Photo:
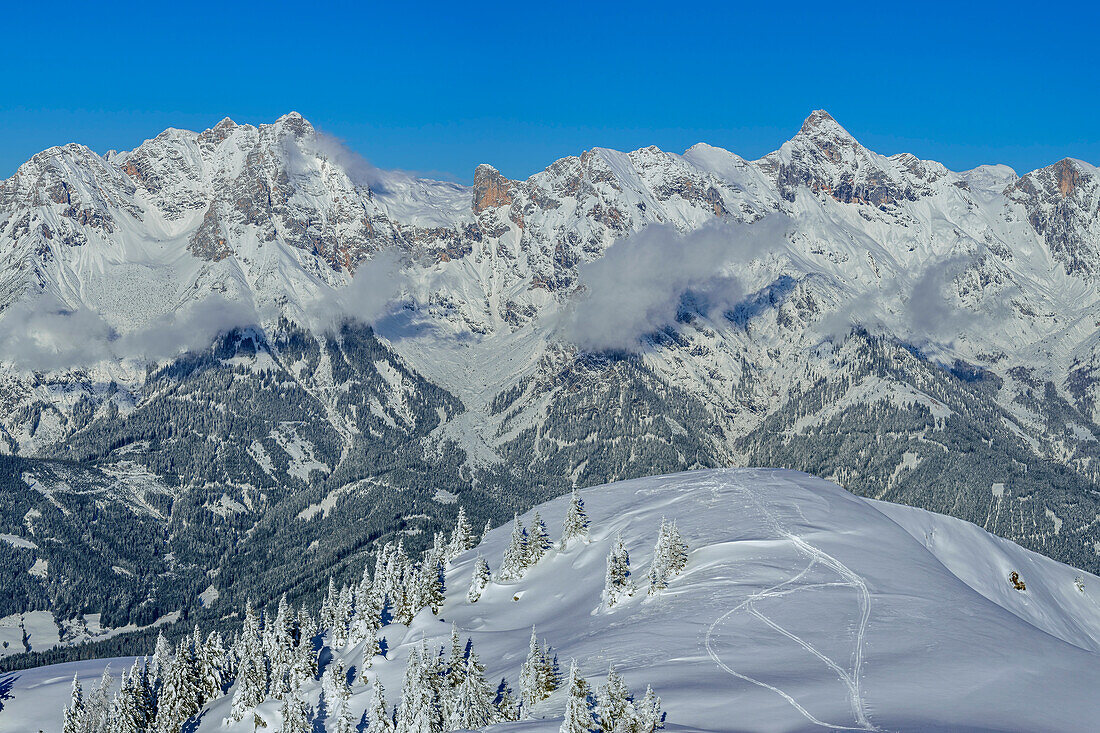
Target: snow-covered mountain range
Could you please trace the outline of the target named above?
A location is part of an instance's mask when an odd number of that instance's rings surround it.
[[[1090,731],[1100,708],[1094,691],[1100,682],[1100,608],[1096,601],[1100,579],[1038,555],[962,521],[912,508],[856,497],[828,482],[791,471],[739,469],[693,472],[617,483],[580,492],[591,522],[588,539],[553,548],[516,581],[492,581],[472,604],[466,594],[477,558],[484,557],[498,575],[511,526],[492,530],[479,546],[453,558],[446,573],[447,592],[435,615],[425,608],[407,626],[393,621],[377,631],[389,647],[385,656],[364,657],[364,643],[325,633],[319,671],[297,692],[316,717],[312,730],[337,731],[336,695],[318,680],[339,661],[349,673],[352,719],[369,723],[374,687],[383,684],[388,712],[415,699],[401,694],[405,664],[422,642],[445,662],[453,623],[460,644],[469,639],[494,685],[503,677],[517,693],[532,626],[566,670],[572,659],[595,688],[612,663],[638,697],[648,684],[659,694],[669,732],[857,730],[890,731]],[[116,679],[134,660],[128,658],[77,662],[23,671],[9,679],[0,724],[13,731],[59,730],[74,673],[83,680],[86,698],[108,661]],[[191,731],[283,730],[282,703],[270,698],[239,722],[230,722],[238,683],[201,710]],[[644,579],[652,562],[659,528],[665,518],[676,521],[690,550],[685,568],[658,594],[648,595]],[[627,550],[637,591],[609,608],[603,595],[606,557],[619,536]],[[568,696],[564,688],[523,709],[524,720],[490,729],[558,732]],[[570,499],[566,496],[536,508],[557,539]],[[532,527],[534,512],[519,520]]]
[[[106,627],[141,626],[205,601],[310,584],[293,548],[318,543],[317,567],[345,567],[382,535],[428,529],[451,514],[456,493],[479,518],[499,520],[570,487],[702,466],[776,464],[830,477],[854,492],[949,513],[1081,568],[1100,570],[1100,288],[1100,171],[1071,158],[1020,177],[1003,165],[958,172],[908,154],[881,156],[863,147],[825,112],[818,111],[778,150],[755,162],[701,143],[684,152],[589,150],[518,182],[480,165],[470,187],[377,170],[293,113],[260,127],[224,121],[200,133],[172,129],[128,152],[99,154],[75,143],[41,152],[0,185],[0,438],[9,504],[0,516],[4,558],[31,572],[16,574],[0,623],[22,629],[26,610],[51,610],[60,620],[98,612]],[[117,540],[136,532],[153,539],[139,546]],[[94,515],[106,540],[84,531]]]

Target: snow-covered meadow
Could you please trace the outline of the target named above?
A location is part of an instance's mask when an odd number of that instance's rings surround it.
[[[516,582],[490,584],[473,605],[465,598],[477,556],[484,555],[496,575],[512,526],[495,528],[479,546],[450,562],[445,601],[438,616],[422,610],[409,627],[391,624],[381,630],[390,651],[360,677],[362,651],[355,646],[336,652],[356,672],[351,705],[365,711],[375,678],[383,681],[390,707],[399,699],[404,668],[411,650],[426,638],[434,649],[448,644],[452,623],[471,641],[493,684],[505,675],[515,689],[533,625],[560,658],[564,672],[573,658],[595,687],[613,663],[639,697],[649,684],[661,698],[669,731],[928,730],[959,731],[1090,731],[1100,713],[1100,580],[990,535],[971,524],[918,510],[858,498],[829,482],[791,471],[756,469],[704,470],[617,483],[581,491],[592,524],[589,541],[553,550]],[[105,659],[16,672],[0,715],[0,731],[59,731],[74,670],[89,686],[101,673]],[[659,595],[648,596],[645,580],[662,518],[675,519],[691,550],[687,567]],[[628,550],[637,593],[608,609],[602,598],[607,555],[619,532]],[[557,731],[565,708],[564,688],[532,708],[533,719],[500,727],[526,731]],[[253,721],[227,725],[231,694],[205,707],[195,731],[252,731]],[[563,497],[536,508],[556,540],[570,498]],[[271,700],[257,710],[271,730],[280,730],[279,703]],[[318,704],[319,682],[305,690],[308,704]],[[1014,570],[1027,586],[1020,592],[1008,580]],[[133,660],[112,660],[116,676]]]

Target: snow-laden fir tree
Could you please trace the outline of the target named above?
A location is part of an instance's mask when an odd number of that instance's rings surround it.
[[[326,726],[328,733],[355,733],[356,727],[356,717],[351,708],[350,700],[351,690],[347,680],[347,671],[340,657],[336,656],[328,664],[324,673],[322,685],[328,711]]]
[[[654,551],[654,557],[647,575],[649,586],[649,594],[654,594],[666,588],[670,579],[683,570],[687,562],[688,548],[681,535],[675,522],[668,522],[663,517]]]
[[[636,704],[637,718],[637,733],[651,733],[664,727],[665,714],[661,711],[661,700],[654,692],[651,686],[647,686],[646,693],[641,701]]]
[[[62,733],[85,733],[88,727],[87,722],[87,713],[84,702],[82,689],[78,677],[74,675],[72,683],[70,701],[64,712]]]
[[[493,702],[494,695],[473,652],[465,659],[465,668],[462,681],[453,693],[454,701],[447,724],[449,730],[478,729],[499,721]]]
[[[265,661],[260,653],[241,656],[236,681],[236,687],[232,700],[229,721],[234,722],[244,720],[266,697],[266,680]]]
[[[563,524],[563,530],[560,545],[561,549],[565,550],[571,540],[587,538],[589,530],[589,519],[584,508],[584,504],[577,490],[573,489],[569,506]]]
[[[566,712],[559,733],[592,733],[597,730],[596,723],[593,713],[590,689],[587,682],[579,673],[575,658],[571,664],[568,683],[568,692]]]
[[[623,733],[635,731],[636,717],[630,693],[623,677],[616,672],[613,666],[609,666],[606,684],[600,686],[597,692],[596,714],[601,733]]]
[[[540,514],[536,512],[533,519],[529,533],[527,547],[527,556],[526,565],[529,567],[537,564],[552,546],[545,522],[541,518]]]
[[[92,692],[85,705],[86,709],[86,723],[88,733],[110,733],[111,689],[113,683],[109,665],[105,669],[97,685]]]
[[[307,705],[296,692],[292,692],[284,697],[281,711],[282,725],[281,733],[312,733],[313,727],[310,720],[310,711]]]
[[[330,629],[330,646],[334,649],[343,649],[348,643],[349,626],[353,613],[353,596],[352,589],[347,585],[343,585],[340,590],[332,612],[332,625]]]
[[[368,723],[365,733],[394,733],[395,729],[392,720],[387,712],[385,701],[385,692],[381,682],[376,679],[373,684],[373,688],[370,700],[367,707],[366,714]]]
[[[406,666],[400,704],[396,714],[396,733],[441,733],[442,723],[438,703],[428,669],[433,660],[424,660],[424,649],[413,648]]]
[[[464,508],[460,506],[454,529],[451,535],[448,547],[448,561],[454,558],[477,545],[477,541],[473,534],[472,526],[470,525]]]
[[[360,675],[360,679],[365,679],[366,671],[372,667],[377,656],[381,655],[381,646],[376,629],[372,626],[367,626],[365,636],[362,640],[363,645],[361,654]]]
[[[457,688],[464,678],[466,663],[469,654],[470,646],[462,641],[457,628],[457,624],[452,622],[449,657],[447,661],[446,674],[448,684],[453,688]]]
[[[156,733],[178,733],[189,718],[196,714],[200,708],[200,692],[197,672],[188,642],[184,640],[179,644],[174,658],[164,679],[156,717]]]
[[[484,527],[480,540],[483,543],[492,528],[492,520],[488,519]]]
[[[547,697],[558,687],[558,676],[555,666],[555,659],[550,656],[549,647],[538,642],[535,630],[533,627],[529,647],[529,652],[525,661],[521,668],[519,684],[522,704],[524,711]]]
[[[381,626],[381,607],[380,598],[376,593],[368,570],[365,566],[360,582],[355,592],[355,610],[349,634],[349,645],[356,645],[372,637],[377,643],[377,631]]]
[[[328,581],[327,591],[320,608],[319,617],[321,627],[325,629],[331,629],[335,624],[335,608],[338,601],[338,591],[336,587],[334,578],[330,575]]]
[[[291,661],[286,673],[287,685],[291,691],[301,690],[307,683],[315,679],[317,674],[317,651],[314,646],[314,640],[317,634],[316,624],[308,610],[303,606],[298,615],[297,643],[293,652]]]
[[[470,603],[476,603],[481,598],[481,594],[491,581],[491,572],[487,561],[479,554],[475,563],[470,586],[467,595],[467,601]]]
[[[204,701],[216,699],[222,695],[229,681],[226,660],[226,651],[222,635],[216,631],[211,631],[201,646],[197,656],[198,682],[201,696]]]
[[[157,637],[154,647],[154,651],[148,667],[148,672],[153,693],[155,700],[159,694],[162,680],[171,662],[173,650],[161,631]]]
[[[120,690],[114,699],[110,716],[112,733],[144,733],[147,729],[149,721],[142,684],[143,673],[136,660],[130,671],[123,674]]]
[[[527,567],[528,549],[528,536],[516,513],[514,520],[514,525],[509,545],[505,551],[498,574],[500,579],[505,582],[516,580],[522,577]]]
[[[510,722],[519,720],[521,715],[520,704],[506,678],[502,678],[497,688],[493,703],[498,719],[503,722]]]
[[[623,542],[621,533],[618,533],[607,558],[607,567],[605,576],[604,599],[608,606],[613,606],[634,593],[634,585],[630,570],[629,555]]]
[[[445,600],[444,561],[439,552],[433,548],[425,553],[420,569],[419,578],[420,593],[413,614],[420,608],[426,607],[430,609],[433,614],[437,615]]]

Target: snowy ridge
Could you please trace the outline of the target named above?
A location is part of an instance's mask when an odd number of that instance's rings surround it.
[[[351,704],[356,711],[367,708],[375,678],[382,681],[393,705],[407,656],[426,638],[431,649],[446,644],[452,622],[473,643],[491,680],[506,676],[515,684],[532,625],[562,660],[576,659],[583,674],[596,682],[612,661],[635,692],[652,683],[668,715],[668,730],[705,731],[909,730],[1087,731],[1098,711],[1093,691],[1100,682],[1100,608],[1095,599],[1100,580],[996,538],[967,523],[922,511],[858,498],[823,480],[788,471],[745,469],[695,472],[623,482],[581,492],[591,521],[590,540],[551,552],[516,582],[488,584],[476,604],[466,600],[466,589],[478,554],[496,567],[508,543],[509,525],[492,531],[480,546],[454,559],[447,573],[447,593],[437,617],[424,609],[407,628],[395,623],[381,629],[391,651],[353,681]],[[643,582],[635,593],[610,609],[601,601],[605,556],[620,533],[636,580],[645,576],[661,517],[675,518],[691,549],[687,566],[659,595],[647,596]],[[0,718],[13,731],[56,729],[74,670],[90,681],[103,668],[103,661],[74,663],[19,672]],[[499,729],[557,731],[566,701],[561,689],[533,709],[534,719]],[[223,727],[230,699],[224,698],[202,714],[197,730],[251,730],[251,724]],[[569,500],[563,497],[536,508],[556,537]],[[257,711],[277,731],[279,703],[271,701]],[[358,666],[362,649],[335,650],[347,668]],[[1015,570],[1027,588],[1015,591],[1008,578]],[[305,700],[315,706],[320,685],[314,684]]]

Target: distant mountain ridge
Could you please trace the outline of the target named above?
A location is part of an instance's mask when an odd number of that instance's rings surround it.
[[[1100,171],[1070,158],[1019,177],[1003,165],[960,172],[905,154],[881,156],[863,147],[827,113],[816,110],[782,148],[754,162],[702,143],[676,155],[651,147],[627,153],[599,148],[559,160],[522,182],[483,164],[469,187],[374,169],[292,112],[269,125],[238,125],[227,119],[201,133],[170,129],[132,151],[100,155],[76,143],[38,153],[0,188],[0,443],[46,478],[23,484],[0,515],[0,533],[33,539],[38,549],[10,548],[28,567],[45,555],[57,575],[33,578],[0,616],[46,606],[64,615],[104,610],[60,598],[63,573],[77,562],[34,533],[78,536],[95,507],[113,507],[106,535],[126,534],[130,521],[157,522],[165,550],[153,564],[118,543],[96,576],[130,588],[104,622],[153,621],[212,587],[229,598],[255,595],[258,585],[309,594],[317,570],[351,568],[378,538],[403,530],[415,544],[454,511],[447,497],[459,494],[478,520],[498,520],[571,487],[705,466],[776,465],[819,473],[855,492],[960,516],[1030,548],[1093,571],[1100,569],[1100,318]],[[339,544],[298,568],[294,548],[333,536]],[[123,492],[111,475],[143,476]],[[61,525],[43,530],[31,510]]]

